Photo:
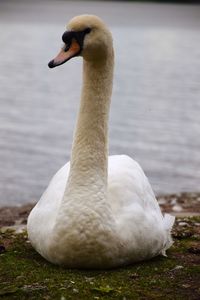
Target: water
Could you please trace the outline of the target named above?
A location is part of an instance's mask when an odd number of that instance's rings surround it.
[[[113,33],[116,56],[115,81],[110,121],[110,154],[126,153],[138,161],[146,172],[156,193],[168,193],[184,191],[200,191],[200,126],[199,122],[200,108],[200,37],[199,33],[200,19],[200,6],[144,4],[104,2],[83,2],[42,1],[21,1],[17,3],[9,1],[0,4],[0,92],[0,159],[1,163],[0,174],[0,188],[1,192],[0,205],[17,205],[37,200],[40,196],[53,174],[69,159],[73,130],[78,106],[81,83],[81,71],[82,63],[80,58],[72,60],[63,66],[52,70],[47,69],[47,62],[54,57],[60,46],[65,22],[75,15],[86,12],[95,13],[104,18],[110,26]]]

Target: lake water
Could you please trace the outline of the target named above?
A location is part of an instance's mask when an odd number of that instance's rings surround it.
[[[37,200],[53,175],[69,158],[73,131],[79,100],[82,62],[81,58],[72,60],[63,66],[52,70],[48,69],[47,64],[58,52],[65,23],[73,16],[82,13],[94,13],[103,18],[109,25],[113,33],[116,57],[115,79],[110,121],[110,154],[126,153],[138,161],[148,176],[155,192],[161,194],[184,191],[200,191],[200,32],[200,5],[177,5],[141,4],[124,2],[42,1],[5,1],[0,3],[0,149],[0,186],[1,192],[0,205],[18,205]]]

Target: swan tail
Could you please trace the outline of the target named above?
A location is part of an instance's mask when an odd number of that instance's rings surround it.
[[[167,256],[166,254],[166,250],[172,246],[173,242],[171,235],[171,231],[175,221],[175,216],[173,216],[169,214],[165,214],[164,217],[163,221],[164,223],[164,229],[166,232],[166,241],[164,246],[161,252],[161,253],[163,256]]]

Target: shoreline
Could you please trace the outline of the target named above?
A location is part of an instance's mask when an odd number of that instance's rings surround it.
[[[156,197],[163,213],[171,213],[171,214],[179,217],[200,216],[200,192],[185,192],[181,193],[166,195],[161,195]],[[31,203],[20,206],[6,206],[0,207],[0,227],[15,227],[13,228],[25,227],[27,222],[27,218],[32,208],[35,206],[36,202],[35,203]]]

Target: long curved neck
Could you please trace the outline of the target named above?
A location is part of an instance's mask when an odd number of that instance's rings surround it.
[[[76,198],[81,194],[81,199],[91,201],[94,195],[96,200],[98,194],[102,201],[105,196],[107,185],[108,143],[108,121],[111,95],[112,91],[113,69],[114,62],[113,51],[109,51],[112,52],[103,60],[95,62],[83,60],[83,84],[80,107],[74,137],[71,156],[70,167],[70,172],[64,196]]]

